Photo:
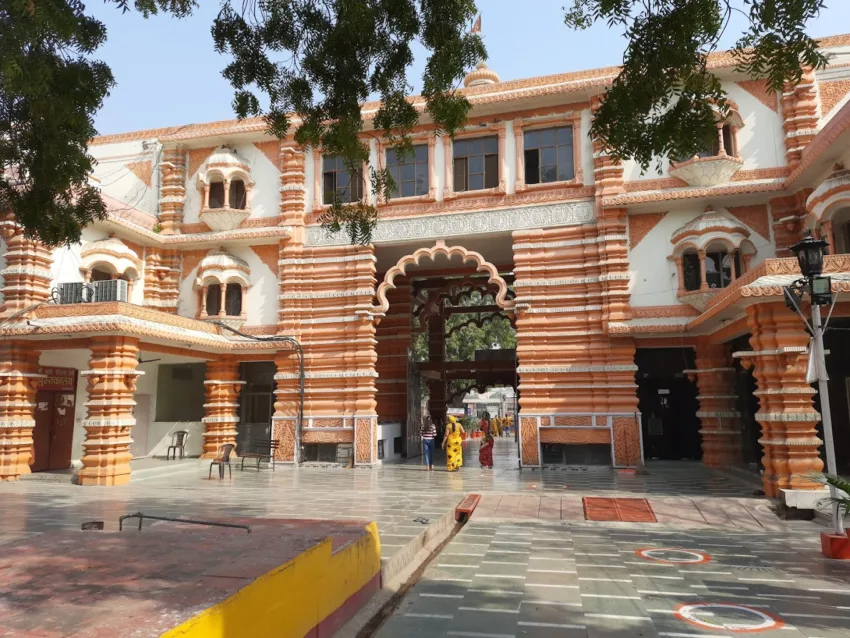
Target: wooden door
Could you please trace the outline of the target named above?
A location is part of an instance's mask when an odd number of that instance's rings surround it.
[[[49,455],[49,470],[56,470],[66,469],[71,466],[71,462],[75,408],[75,394],[71,392],[53,392],[51,432]]]
[[[33,459],[30,465],[33,472],[50,470],[50,451],[54,393],[47,391],[37,391],[36,396],[35,425],[33,432]]]

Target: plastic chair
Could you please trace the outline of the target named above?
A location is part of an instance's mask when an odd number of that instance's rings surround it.
[[[219,468],[219,477],[222,481],[224,477],[224,467],[227,466],[229,475],[229,478],[232,478],[232,473],[231,458],[232,454],[236,448],[236,444],[227,444],[220,446],[217,455],[210,465],[209,474],[208,478],[211,478],[212,467],[217,465]]]
[[[188,431],[177,431],[172,434],[172,445],[168,446],[166,460],[169,460],[172,450],[174,453],[174,461],[177,457],[177,452],[179,449],[181,461],[184,457],[185,453],[185,445],[189,435]]]

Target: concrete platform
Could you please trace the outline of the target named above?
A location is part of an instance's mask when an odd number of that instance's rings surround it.
[[[381,586],[380,544],[375,523],[246,518],[220,520],[250,526],[252,531],[163,522],[149,523],[139,533],[136,520],[127,521],[123,532],[65,531],[46,533],[5,544],[0,561],[0,636],[26,637],[177,636],[332,636]]]

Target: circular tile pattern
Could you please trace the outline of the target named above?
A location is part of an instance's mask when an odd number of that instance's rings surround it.
[[[711,558],[708,554],[679,548],[667,547],[656,548],[650,547],[636,550],[636,555],[646,560],[668,564],[700,564],[710,562]]]
[[[731,603],[689,603],[678,606],[675,613],[678,618],[701,628],[738,633],[753,633],[781,629],[785,623],[777,616],[766,611],[749,606]]]

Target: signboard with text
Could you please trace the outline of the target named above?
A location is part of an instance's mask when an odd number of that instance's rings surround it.
[[[76,382],[77,370],[73,368],[58,367],[52,366],[40,366],[37,373],[45,376],[36,380],[37,390],[50,391],[75,392]]]

